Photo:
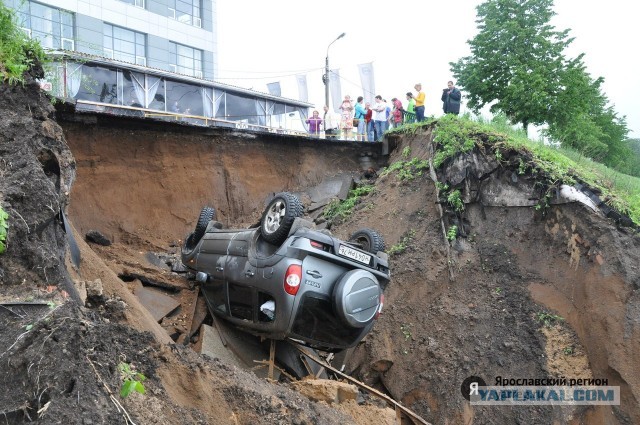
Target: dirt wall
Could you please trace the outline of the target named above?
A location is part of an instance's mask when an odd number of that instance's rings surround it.
[[[454,162],[436,171],[443,183],[461,175],[463,180],[456,183],[466,201],[464,214],[450,214],[446,201],[438,200],[434,183],[426,175],[402,182],[393,173],[378,180],[374,194],[362,200],[362,207],[344,223],[331,231],[343,237],[358,227],[371,226],[379,230],[395,254],[391,256],[392,281],[385,293],[385,308],[372,333],[356,351],[347,370],[371,384],[380,386],[434,424],[466,423],[512,423],[631,424],[640,422],[639,392],[640,320],[640,239],[633,229],[618,229],[615,223],[578,204],[555,205],[543,210],[526,204],[536,197],[533,181],[519,174],[515,180],[508,165],[496,163],[494,154],[478,155],[468,162],[476,168],[454,167]],[[469,376],[480,376],[491,386],[497,378],[600,378],[621,389],[621,406],[559,407],[543,406],[501,407],[471,406],[461,396],[460,383]],[[412,158],[429,159],[429,133],[400,139],[388,162],[401,161],[403,149],[410,148]],[[449,243],[443,235],[439,204],[445,209],[445,229],[456,222],[465,232]],[[482,183],[467,181],[482,174]]]
[[[378,158],[378,146],[341,142],[332,142],[288,136],[242,134],[226,130],[210,130],[177,125],[145,123],[101,117],[88,117],[83,122],[61,121],[67,141],[77,162],[77,180],[71,196],[70,216],[81,234],[91,229],[97,229],[113,240],[125,240],[129,237],[140,237],[152,241],[167,241],[180,239],[191,229],[204,205],[214,206],[218,212],[218,219],[231,225],[256,221],[266,198],[270,193],[310,186],[320,182],[322,178],[341,172],[358,172],[361,168],[361,157]]]

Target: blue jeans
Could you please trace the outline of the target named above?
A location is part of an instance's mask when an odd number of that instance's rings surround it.
[[[386,131],[386,121],[374,121],[375,129],[377,136],[377,141],[382,140],[384,132]]]
[[[420,122],[424,120],[424,115],[425,107],[423,106],[418,106],[420,107],[415,107],[416,119],[417,122]]]
[[[373,120],[370,120],[368,124],[367,133],[368,137],[368,141],[371,142],[375,141],[374,122]]]

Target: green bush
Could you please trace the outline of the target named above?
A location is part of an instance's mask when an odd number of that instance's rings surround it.
[[[0,78],[3,82],[7,81],[11,84],[24,84],[24,73],[36,65],[43,65],[46,61],[46,55],[43,49],[37,40],[28,38],[26,34],[17,26],[15,15],[13,11],[0,2]]]

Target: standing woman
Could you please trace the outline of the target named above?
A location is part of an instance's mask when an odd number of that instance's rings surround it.
[[[389,120],[393,124],[393,128],[397,128],[402,124],[402,120],[403,116],[402,117],[403,107],[401,102],[398,98],[393,98],[392,101],[393,108]]]
[[[341,123],[340,127],[343,133],[343,139],[348,140],[351,132],[353,128],[353,113],[354,107],[352,103],[349,95],[346,95],[342,103],[339,108],[341,111]]]
[[[366,124],[365,119],[367,112],[365,108],[363,100],[364,100],[363,96],[359,96],[357,99],[357,102],[355,106],[355,114],[354,118],[358,119],[356,140],[364,142],[365,140],[365,132]]]
[[[312,117],[306,120],[305,122],[309,125],[309,129],[308,130],[309,134],[317,138],[318,137],[320,132],[321,126],[323,120],[319,117],[319,111],[315,110],[314,110],[312,114]]]

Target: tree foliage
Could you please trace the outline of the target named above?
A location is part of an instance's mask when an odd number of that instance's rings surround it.
[[[525,131],[529,123],[540,124],[547,122],[549,107],[553,102],[558,90],[559,77],[564,66],[563,50],[571,41],[567,35],[569,30],[557,31],[549,22],[554,15],[552,9],[553,0],[489,0],[477,7],[478,17],[476,21],[479,31],[475,38],[469,41],[471,49],[471,55],[450,64],[458,84],[469,94],[468,106],[476,112],[486,105],[491,105],[491,112],[504,112],[511,121],[523,124]]]
[[[478,34],[470,41],[471,55],[450,64],[458,83],[468,94],[470,108],[476,112],[486,105],[490,105],[491,112],[505,114],[511,122],[522,123],[526,132],[528,124],[547,124],[546,136],[587,156],[626,173],[636,173],[636,157],[632,152],[625,118],[618,116],[602,89],[603,78],[593,79],[586,70],[582,54],[574,59],[565,59],[564,50],[572,41],[568,36],[569,30],[557,31],[551,24],[553,0],[488,0],[477,7]]]
[[[631,171],[629,162],[632,158],[632,153],[627,138],[628,130],[625,118],[618,116],[601,88],[603,78],[592,79],[588,73],[580,55],[577,59],[569,61],[561,75],[558,94],[550,112],[546,134],[566,147],[570,147],[595,160],[627,173]]]

